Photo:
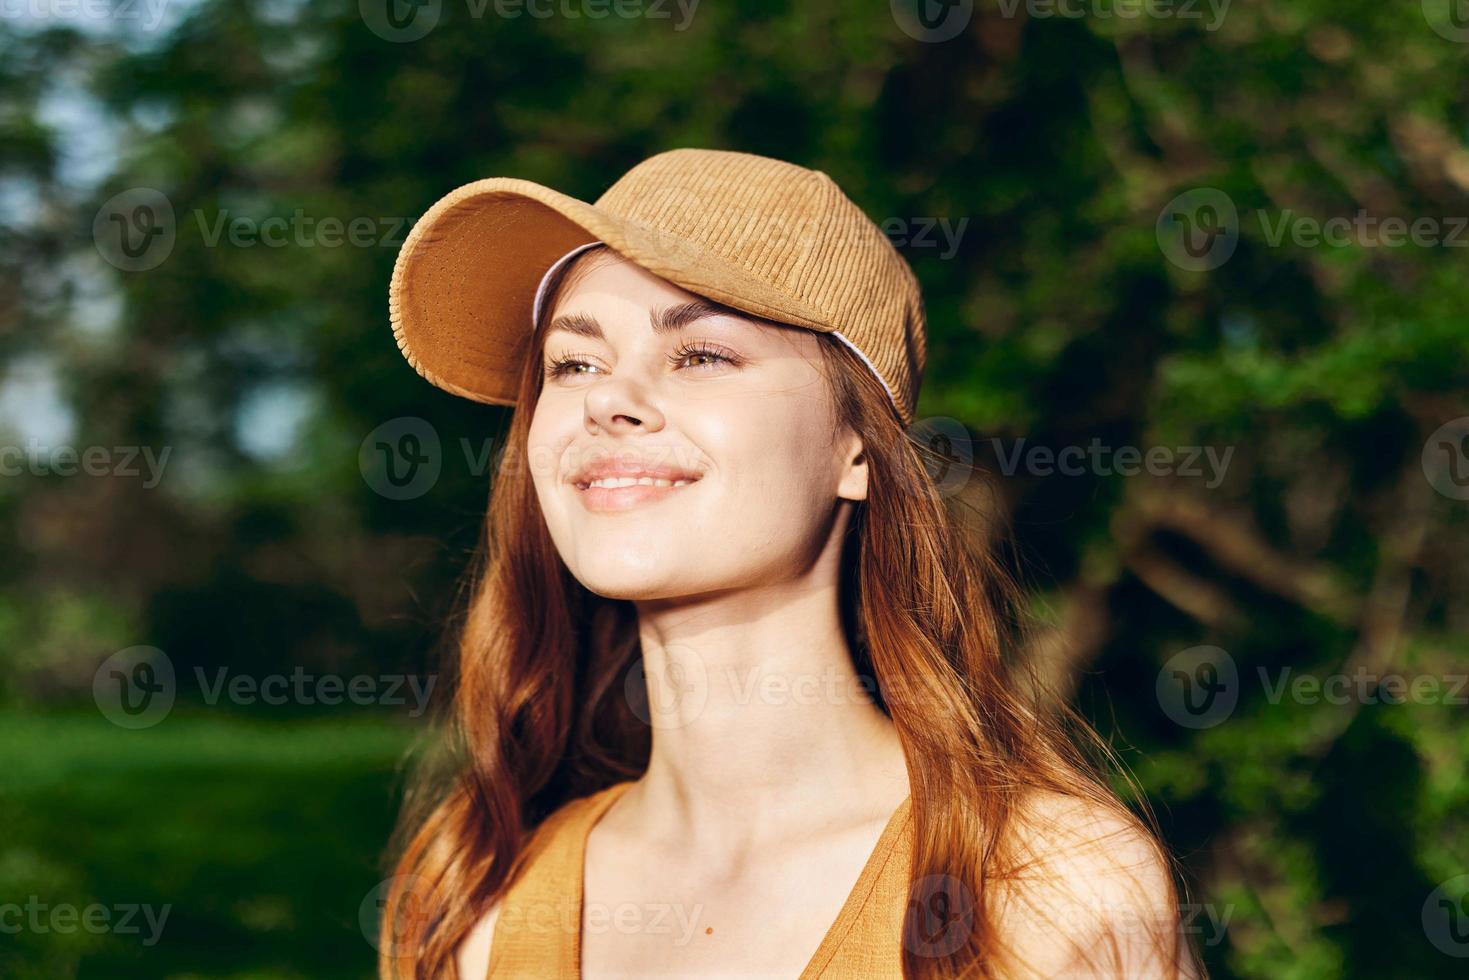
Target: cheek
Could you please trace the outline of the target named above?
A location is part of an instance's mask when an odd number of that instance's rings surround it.
[[[806,397],[775,397],[742,401],[736,408],[702,420],[694,439],[716,461],[730,500],[725,501],[750,517],[765,519],[789,532],[791,528],[831,509],[836,487],[830,436],[825,414]]]
[[[561,417],[554,411],[541,411],[539,406],[528,428],[526,440],[526,458],[530,479],[545,511],[552,504],[561,479],[565,453],[576,437],[576,420]]]

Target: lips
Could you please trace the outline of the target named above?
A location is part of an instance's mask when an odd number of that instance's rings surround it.
[[[675,487],[687,485],[695,482],[695,478],[676,478],[671,480],[667,478],[657,478],[644,475],[640,476],[608,477],[599,478],[588,483],[579,483],[578,488],[583,489],[618,489],[630,486],[643,485],[665,487]]]
[[[614,459],[595,460],[582,467],[569,481],[580,490],[586,490],[594,484],[606,484],[607,488],[633,485],[670,485],[681,482],[692,483],[700,479],[703,473],[681,467],[659,464],[646,464]]]
[[[606,459],[595,461],[585,466],[568,481],[585,507],[594,512],[620,511],[667,498],[686,489],[702,479],[703,473],[675,466],[655,464],[632,463],[625,460]]]

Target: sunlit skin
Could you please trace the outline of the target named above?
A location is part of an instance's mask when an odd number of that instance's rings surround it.
[[[866,498],[869,475],[859,436],[837,425],[815,334],[719,309],[665,332],[653,328],[703,300],[608,252],[599,250],[550,311],[554,324],[540,357],[546,381],[530,422],[528,444],[535,490],[555,546],[575,577],[594,593],[630,600],[637,609],[653,738],[649,770],[610,807],[589,833],[585,858],[582,972],[585,977],[798,977],[838,914],[888,819],[910,791],[907,768],[895,730],[858,681],[838,615],[839,547],[855,502]],[[1042,795],[1032,803],[1056,830],[1021,841],[1044,875],[1023,904],[996,893],[1002,928],[1035,977],[1078,976],[1057,933],[1086,939],[1095,925],[1118,914],[1168,917],[1166,872],[1141,836],[1090,808]],[[688,486],[605,491],[593,502],[574,479],[588,461],[610,458],[672,466],[700,477]],[[466,934],[457,957],[461,978],[485,977],[499,905]],[[1122,931],[1124,976],[1160,975],[1143,929]]]
[[[865,498],[868,474],[859,436],[837,427],[815,334],[727,312],[700,317],[669,333],[654,332],[657,313],[702,299],[602,250],[586,275],[561,292],[552,323],[594,320],[600,339],[556,328],[547,337],[542,361],[577,360],[571,372],[547,377],[529,429],[534,486],[556,548],[576,578],[594,592],[635,602],[647,676],[654,745],[648,770],[605,814],[588,837],[585,906],[673,905],[693,927],[672,932],[591,930],[582,938],[585,976],[797,976],[831,925],[888,819],[909,793],[907,770],[895,730],[858,683],[838,614],[838,561],[853,502]],[[587,459],[606,454],[665,462],[702,473],[700,480],[620,511],[589,511],[570,478]],[[484,976],[474,956],[487,949],[493,919],[487,918],[463,946],[465,976]]]

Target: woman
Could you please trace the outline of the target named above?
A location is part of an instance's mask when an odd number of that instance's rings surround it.
[[[458,752],[446,787],[411,806],[382,929],[383,977],[1008,977],[1197,975],[1164,850],[1086,764],[1055,716],[1030,705],[1000,657],[999,569],[960,532],[907,434],[927,351],[922,303],[912,271],[871,221],[822,173],[750,154],[680,148],[642,162],[591,205],[528,182],[501,177],[464,186],[435,204],[406,241],[392,279],[392,320],[402,352],[430,382],[479,401],[516,406],[486,521],[486,554],[461,631],[455,713]]]

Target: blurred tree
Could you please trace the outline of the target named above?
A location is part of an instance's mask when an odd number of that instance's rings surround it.
[[[898,240],[925,284],[932,346],[921,411],[968,426],[986,506],[1013,523],[1042,624],[1028,652],[1054,686],[1116,736],[1195,877],[1196,923],[1210,968],[1218,977],[1445,976],[1458,973],[1421,918],[1436,886],[1469,871],[1469,731],[1451,679],[1465,674],[1469,468],[1461,429],[1439,430],[1467,413],[1469,148],[1464,143],[1466,48],[1436,6],[1309,0],[1161,6],[983,3],[952,39],[903,29],[894,5],[831,0],[634,8],[670,16],[534,17],[524,8],[449,2],[393,8],[427,33],[399,42],[381,4],[197,1],[152,32],[0,22],[0,357],[10,369],[56,374],[76,445],[172,449],[162,481],[24,475],[0,479],[0,651],[13,697],[86,690],[99,659],[134,642],[163,644],[178,664],[258,671],[425,665],[473,546],[505,413],[443,395],[404,366],[386,324],[386,282],[406,227],[445,191],[482,175],[521,175],[591,199],[640,158],[681,144],[749,150],[827,171]],[[157,190],[172,208],[173,247],[155,268],[126,272],[100,261],[92,224],[116,194]],[[426,493],[403,501],[374,492],[358,451],[376,427],[407,416],[425,418],[439,439],[440,477]],[[95,99],[117,132],[100,182],[70,180],[47,99]],[[1234,675],[1232,710],[1209,722],[1168,710],[1177,658],[1203,647]],[[1432,703],[1390,703],[1373,684],[1341,703],[1290,694],[1292,677],[1441,678]],[[1024,453],[1096,446],[1113,454],[1068,476]],[[1165,473],[1119,474],[1121,446],[1174,452]],[[326,220],[370,228],[367,244],[329,244]],[[249,239],[267,218],[288,223],[283,247]],[[31,403],[8,422],[19,440],[40,411]],[[1334,218],[1342,236],[1313,244],[1311,228]],[[1424,234],[1386,238],[1389,217]]]

